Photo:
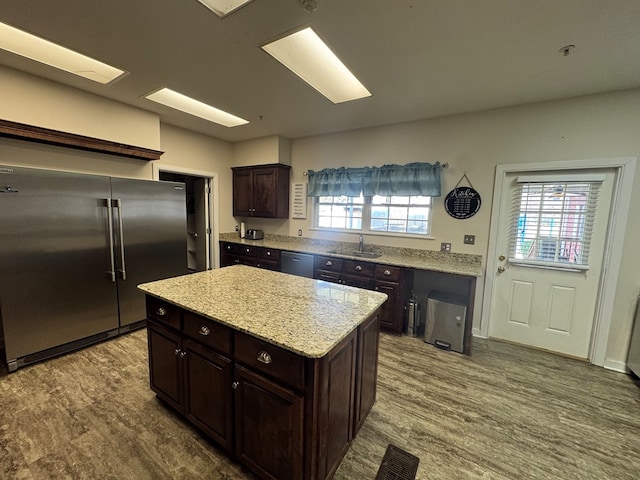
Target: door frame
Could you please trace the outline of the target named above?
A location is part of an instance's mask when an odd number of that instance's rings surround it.
[[[485,285],[482,303],[481,325],[476,334],[481,337],[488,337],[493,287],[495,280],[497,260],[498,227],[505,192],[503,186],[505,176],[510,173],[584,169],[615,169],[616,173],[611,202],[611,207],[606,237],[602,272],[600,278],[588,358],[591,364],[618,371],[624,371],[624,367],[616,361],[607,362],[606,351],[610,329],[623,246],[637,159],[632,157],[608,158],[496,165],[487,260],[485,267]]]
[[[219,268],[219,194],[218,196],[219,188],[219,176],[217,172],[208,171],[185,168],[181,166],[152,163],[152,174],[153,180],[159,181],[160,172],[174,173],[205,178],[209,180],[209,186],[210,188],[208,201],[210,210],[206,213],[209,215],[209,223],[211,230],[209,237],[209,249],[211,256],[208,268],[210,269]]]

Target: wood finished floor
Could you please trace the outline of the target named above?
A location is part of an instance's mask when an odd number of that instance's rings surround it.
[[[373,479],[388,443],[394,444],[420,457],[418,479],[640,479],[640,387],[627,375],[616,373],[573,360],[498,342],[475,340],[473,357],[440,351],[418,339],[382,335],[381,342],[378,401],[334,477],[341,480]],[[53,360],[22,369],[13,374],[0,373],[0,479],[255,479],[157,400],[148,387],[146,332],[142,330]]]

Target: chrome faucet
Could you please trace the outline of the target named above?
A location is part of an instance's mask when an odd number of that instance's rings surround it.
[[[364,238],[362,234],[359,234],[359,247],[358,249],[359,253],[363,253],[364,251]]]

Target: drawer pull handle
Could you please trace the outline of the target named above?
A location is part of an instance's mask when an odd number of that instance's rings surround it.
[[[362,266],[358,265],[355,267],[356,272],[357,271],[362,271]]]
[[[202,325],[199,330],[198,333],[203,336],[208,336],[210,333],[210,329],[206,326]]]
[[[329,260],[329,261],[326,262],[326,266],[330,266],[334,265],[331,263],[333,262]]]
[[[165,316],[167,313],[166,309],[162,307],[161,307],[157,309],[156,314],[159,316]]]
[[[391,275],[391,271],[387,269],[388,270],[384,270],[383,274],[387,276],[390,276]]]
[[[270,355],[266,351],[262,351],[258,353],[257,361],[258,361],[265,364],[269,364],[272,363],[272,359]]]

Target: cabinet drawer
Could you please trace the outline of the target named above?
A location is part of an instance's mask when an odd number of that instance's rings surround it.
[[[257,254],[258,247],[256,247],[248,245],[237,245],[237,252],[239,255],[250,256],[256,256]]]
[[[238,253],[238,245],[234,243],[230,243],[224,242],[222,244],[222,251],[228,253],[234,254]]]
[[[205,345],[213,348],[223,353],[227,354],[231,354],[232,331],[230,328],[208,319],[190,312],[184,312],[184,325],[183,330],[185,334]]]
[[[344,260],[344,273],[351,275],[358,275],[372,277],[374,272],[374,264],[370,263],[351,260]]]
[[[280,250],[272,249],[261,247],[260,247],[257,252],[260,259],[266,260],[279,261],[280,259]]]
[[[245,334],[239,332],[235,332],[235,356],[237,361],[254,370],[265,374],[284,383],[300,390],[305,388],[305,358],[294,353]]]
[[[341,272],[343,265],[343,260],[335,257],[315,256],[315,269],[320,270],[335,272]]]
[[[376,265],[375,270],[375,278],[378,280],[398,282],[400,279],[401,271],[401,267],[396,267],[384,265]]]
[[[158,321],[173,327],[177,329],[181,329],[181,309],[174,305],[151,296],[147,295],[146,298],[146,307],[147,317]]]

